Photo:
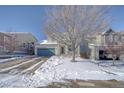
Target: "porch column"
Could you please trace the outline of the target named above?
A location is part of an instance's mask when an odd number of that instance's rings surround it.
[[[99,58],[99,47],[95,47],[95,59],[98,60]]]
[[[80,46],[78,46],[77,51],[77,56],[80,56]]]
[[[95,46],[94,45],[90,45],[91,52],[90,57],[91,59],[95,59]]]
[[[91,53],[90,58],[94,60],[98,60],[99,58],[99,51],[98,47],[97,47],[94,45],[90,45]]]
[[[61,55],[60,51],[61,49],[59,43],[56,48],[56,55],[60,56]]]
[[[65,54],[68,54],[69,50],[68,51],[68,46],[65,46]]]
[[[95,59],[95,47],[93,48],[92,49],[91,55],[92,59]]]

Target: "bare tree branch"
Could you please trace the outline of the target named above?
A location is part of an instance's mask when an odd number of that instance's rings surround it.
[[[47,21],[45,25],[45,30],[46,34],[47,34],[54,39],[59,42],[68,46],[71,46],[73,51],[73,61],[75,61],[75,52],[78,47],[79,47],[80,43],[84,43],[82,41],[87,38],[88,35],[92,35],[96,32],[99,32],[105,30],[108,26],[109,23],[107,19],[108,17],[108,15],[107,15],[109,7],[107,6],[75,6],[71,5],[69,6],[55,6],[51,8],[53,9],[49,11],[47,15]]]

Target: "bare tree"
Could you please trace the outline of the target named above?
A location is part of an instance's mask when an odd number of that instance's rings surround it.
[[[72,61],[75,62],[76,49],[77,49],[82,41],[88,36],[92,35],[96,32],[100,31],[104,31],[108,26],[108,20],[109,16],[107,15],[108,11],[108,6],[54,6],[54,8],[53,6],[49,12],[48,10],[47,21],[45,24],[45,33],[46,33],[55,40],[62,44],[65,44],[67,46],[71,46],[73,53],[72,57]]]

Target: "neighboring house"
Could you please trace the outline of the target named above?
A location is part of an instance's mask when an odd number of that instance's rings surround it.
[[[124,33],[122,32],[116,32],[111,29],[108,30],[104,32],[102,32],[100,33],[95,36],[94,35],[94,40],[92,41],[95,41],[89,44],[89,48],[91,49],[91,59],[100,59],[100,56],[103,55],[105,48],[104,50],[104,46],[109,45],[110,42],[118,43],[119,42],[124,41]]]
[[[2,54],[12,52],[14,47],[13,46],[14,38],[9,35],[8,35],[4,33],[0,32],[0,54]]]
[[[23,53],[30,54],[34,54],[34,48],[37,41],[37,40],[31,33],[25,32],[0,32],[0,54],[2,54],[6,53],[4,54],[9,53]]]
[[[15,48],[14,52],[17,53],[23,53],[34,54],[34,47],[37,41],[37,40],[31,33],[27,32],[7,32],[5,33],[15,38]]]

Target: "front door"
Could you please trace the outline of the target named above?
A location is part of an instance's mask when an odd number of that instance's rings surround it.
[[[65,54],[65,50],[64,47],[61,47],[61,54]]]

